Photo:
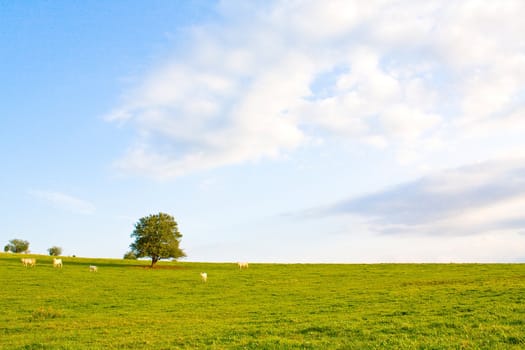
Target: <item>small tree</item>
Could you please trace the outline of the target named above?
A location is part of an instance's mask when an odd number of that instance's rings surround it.
[[[164,213],[160,213],[141,218],[135,225],[135,229],[131,235],[135,240],[130,246],[131,250],[137,258],[147,257],[151,257],[152,261],[151,268],[161,259],[172,258],[176,259],[187,256],[179,246],[182,235],[178,229],[178,224],[172,216]]]
[[[62,248],[57,246],[54,246],[48,249],[49,256],[60,256],[62,253]]]
[[[13,239],[9,241],[9,244],[4,247],[4,251],[6,252],[10,251],[14,253],[20,253],[27,252],[29,249],[29,242],[24,240],[18,239]]]

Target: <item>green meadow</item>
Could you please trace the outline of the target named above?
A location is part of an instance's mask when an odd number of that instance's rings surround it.
[[[0,349],[521,349],[525,348],[525,264],[347,264],[250,264],[249,269],[239,270],[236,264],[220,263],[161,262],[156,269],[148,269],[148,262],[104,259],[63,258],[64,269],[53,269],[51,256],[36,256],[37,266],[25,268],[16,254],[0,254]],[[208,283],[203,283],[199,275],[204,270],[208,275]],[[97,265],[98,272],[89,272],[89,265]]]

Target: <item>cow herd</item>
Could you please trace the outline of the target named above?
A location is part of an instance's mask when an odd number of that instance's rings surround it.
[[[241,269],[248,269],[249,265],[248,262],[238,262],[237,264],[240,270]],[[201,272],[200,275],[202,282],[206,283],[208,278],[208,274],[205,272]]]
[[[36,263],[36,259],[34,258],[22,258],[21,261],[23,265],[27,268],[28,267],[35,267]],[[60,270],[63,266],[63,262],[61,258],[53,258],[53,267],[56,268],[60,268]],[[248,269],[249,265],[248,262],[237,262],[238,266],[240,270],[244,269]],[[203,282],[207,282],[208,276],[206,272],[201,272],[200,275],[201,279]],[[94,265],[90,265],[89,267],[89,271],[92,272],[98,272],[98,268]]]
[[[36,265],[36,259],[34,258],[21,258],[21,261],[25,268],[26,267],[35,267]],[[61,258],[53,258],[52,264],[53,263],[53,268],[60,268],[60,270],[63,266],[63,262]],[[98,270],[97,266],[95,266],[91,265],[90,267],[89,265],[89,271],[92,272],[97,272]]]

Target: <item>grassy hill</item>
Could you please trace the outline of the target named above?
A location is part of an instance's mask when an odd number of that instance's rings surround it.
[[[61,270],[52,268],[52,257],[38,256],[36,268],[24,268],[20,261],[21,255],[0,254],[0,349],[9,349],[276,349],[521,349],[525,347],[525,264],[385,264],[363,265],[309,264],[251,264],[249,269],[241,270],[234,264],[160,262],[157,269],[148,269],[148,262],[101,259],[63,258],[64,266]],[[202,271],[208,272],[208,283],[203,283],[198,274]],[[89,265],[98,265],[98,273],[89,272]]]

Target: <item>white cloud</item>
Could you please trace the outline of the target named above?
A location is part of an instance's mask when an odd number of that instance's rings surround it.
[[[426,114],[418,110],[412,109],[406,105],[394,105],[382,114],[381,118],[386,134],[399,139],[405,140],[416,139],[422,136],[423,133],[438,124],[442,120],[438,115]]]
[[[509,108],[516,94],[521,93],[522,86],[525,76],[520,76],[518,69],[509,69],[499,67],[491,72],[480,72],[471,76],[465,81],[464,90],[464,99],[462,105],[464,115],[461,122],[474,124],[488,118],[498,118],[499,114],[507,112],[504,108]],[[501,62],[502,65],[507,66],[506,62]],[[525,64],[525,56],[521,65]]]
[[[495,61],[507,56],[513,56],[523,49],[523,38],[521,34],[525,29],[522,16],[525,11],[525,2],[518,0],[513,0],[493,2],[486,2],[474,0],[453,3],[448,6],[441,6],[439,20],[436,27],[439,51],[447,60],[458,68],[468,70],[472,68],[491,67]]]
[[[90,214],[94,213],[96,209],[94,205],[86,200],[80,199],[70,195],[64,193],[53,191],[33,190],[29,190],[28,193],[34,197],[45,201],[57,208],[75,213],[82,214]]]
[[[155,67],[106,119],[137,128],[137,141],[115,165],[123,171],[161,178],[168,178],[222,166],[281,156],[308,145],[320,135],[350,139],[390,152],[403,164],[426,168],[425,160],[448,151],[452,147],[468,159],[467,146],[488,141],[477,130],[492,130],[491,141],[495,143],[516,126],[525,124],[516,114],[524,109],[525,59],[524,21],[525,6],[521,0],[489,3],[469,1],[459,3],[435,1],[368,2],[332,0],[265,3],[219,3],[225,20],[196,26],[187,34],[191,39],[184,52],[178,52],[159,67]],[[508,150],[508,146],[499,146],[500,154]]]
[[[478,233],[482,232],[501,231],[516,231],[516,224],[520,230],[525,227],[525,220],[522,219],[522,214],[525,207],[525,195],[521,194],[479,206],[474,205],[470,208],[466,208],[461,212],[449,218],[434,223],[434,230],[448,230],[453,229],[456,231]]]
[[[492,161],[439,172],[414,181],[392,187],[376,193],[340,202],[330,207],[309,211],[306,215],[329,214],[345,214],[367,220],[371,231],[387,234],[400,234],[454,236],[506,233],[515,233],[525,230],[525,221],[522,214],[525,207],[525,169],[522,159],[509,159],[504,161]]]

